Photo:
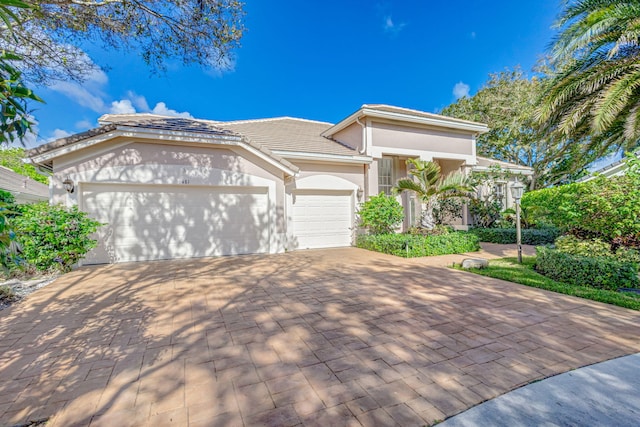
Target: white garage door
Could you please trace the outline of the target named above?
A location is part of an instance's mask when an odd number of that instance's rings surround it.
[[[293,247],[300,249],[342,247],[351,245],[353,207],[352,206],[352,191],[317,191],[309,192],[297,191],[293,196],[293,210],[292,214],[293,230]]]
[[[269,251],[269,234],[268,195],[267,188],[245,187],[212,187],[106,184],[86,184],[82,187],[81,208],[99,221],[108,224],[99,230],[99,246],[89,253],[84,263],[88,264],[212,256],[253,253],[264,253]]]

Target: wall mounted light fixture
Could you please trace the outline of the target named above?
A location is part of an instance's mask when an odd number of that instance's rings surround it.
[[[62,183],[65,190],[69,193],[73,193],[75,188],[74,182],[68,177],[62,182]]]

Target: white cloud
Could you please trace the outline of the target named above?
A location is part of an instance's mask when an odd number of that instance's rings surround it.
[[[460,81],[454,85],[453,91],[453,95],[454,95],[456,99],[458,99],[469,96],[470,86]]]
[[[121,100],[112,102],[109,111],[110,114],[132,114],[136,113],[136,110],[132,104],[132,101],[128,99]]]
[[[88,120],[82,120],[75,123],[75,128],[78,129],[83,130],[87,130],[94,127],[95,125],[91,122]]]
[[[384,17],[383,28],[384,31],[391,34],[396,35],[408,24],[404,23],[399,23],[399,24],[394,22],[391,15],[388,15]]]
[[[128,91],[127,94],[127,99],[129,99],[134,107],[138,110],[141,111],[149,111],[149,106],[145,97],[141,95],[137,95],[136,93],[132,91]]]
[[[50,135],[47,139],[47,143],[48,142],[63,138],[64,138],[69,136],[73,134],[63,129],[55,129]]]
[[[189,112],[180,112],[168,107],[165,102],[159,102],[151,109],[145,97],[141,95],[138,95],[130,91],[127,94],[127,98],[115,101],[112,102],[109,111],[110,114],[122,114],[149,113],[175,117],[194,118]]]
[[[127,92],[125,97],[121,99],[110,101],[108,96],[105,92],[105,88],[108,84],[109,80],[105,72],[98,68],[89,74],[85,81],[80,84],[76,82],[62,81],[56,82],[49,88],[64,95],[82,106],[90,109],[97,113],[102,114],[107,113],[116,114],[150,113],[168,116],[194,118],[189,112],[182,112],[169,108],[165,102],[158,102],[152,109],[144,96],[138,94],[131,90]],[[235,63],[232,59],[226,59],[216,65],[219,69],[218,73],[222,73],[222,70],[233,70]],[[83,130],[90,129],[96,125],[86,120],[75,123],[75,128]],[[69,136],[68,134],[59,137]],[[65,132],[58,129],[56,131]]]
[[[158,102],[154,108],[150,112],[154,114],[169,116],[189,118],[194,118],[189,112],[179,112],[175,110],[168,108],[164,102]]]
[[[82,84],[70,81],[57,81],[50,86],[51,89],[64,95],[76,102],[80,105],[88,108],[96,112],[101,113],[107,109],[103,99],[105,95],[103,91],[104,86],[108,83],[108,76],[100,69],[96,69],[88,74],[87,78]]]

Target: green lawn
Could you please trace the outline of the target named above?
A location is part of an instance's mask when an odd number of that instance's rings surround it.
[[[599,289],[586,286],[578,286],[557,282],[542,275],[536,272],[533,267],[535,263],[535,257],[523,257],[523,265],[517,264],[517,258],[503,258],[489,261],[489,267],[485,269],[475,269],[463,270],[486,276],[496,278],[525,285],[583,298],[619,306],[636,310],[640,310],[640,294],[626,293]],[[455,268],[462,270],[461,266],[456,266]]]

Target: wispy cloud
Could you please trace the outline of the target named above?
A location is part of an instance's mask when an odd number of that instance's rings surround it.
[[[48,141],[52,141],[70,136],[72,133],[62,129],[55,129],[50,135],[47,139]]]
[[[126,98],[131,101],[132,104],[137,110],[142,111],[148,111],[150,110],[149,106],[145,97],[141,95],[139,95],[132,91],[128,91],[127,94]]]
[[[469,96],[470,86],[460,81],[454,85],[453,90],[452,92],[456,99],[458,99]]]
[[[470,38],[473,39],[477,38],[476,37],[476,32],[474,31],[473,30],[470,34]]]
[[[404,28],[407,24],[403,22],[399,23],[394,22],[391,15],[385,15],[383,21],[383,28],[384,32],[392,35],[396,35],[400,33]]]
[[[108,78],[105,72],[99,69],[96,69],[90,73],[82,84],[70,81],[57,81],[50,86],[50,89],[60,93],[74,101],[80,105],[88,108],[98,113],[102,113],[107,109],[103,98],[105,97],[104,88],[108,82]]]
[[[75,123],[75,128],[79,130],[87,130],[95,126],[91,121],[87,120],[82,120]]]

